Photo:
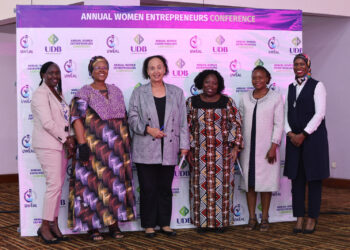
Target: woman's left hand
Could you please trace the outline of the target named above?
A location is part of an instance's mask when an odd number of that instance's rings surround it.
[[[235,162],[237,159],[238,154],[239,150],[239,149],[237,145],[235,145],[230,154],[230,156],[233,162]]]
[[[298,133],[300,134],[297,134],[291,138],[291,142],[297,147],[300,147],[305,139],[305,135],[302,133]]]
[[[180,149],[181,158],[182,156],[186,156],[187,155],[189,150],[185,149]]]
[[[74,136],[68,136],[66,139],[65,143],[64,144],[64,148],[65,148],[67,153],[67,157],[68,159],[72,158],[75,153],[76,147],[76,141]]]
[[[269,164],[271,164],[275,163],[277,159],[276,156],[276,150],[278,145],[274,143],[273,142],[268,152],[267,153],[265,158],[266,158]]]

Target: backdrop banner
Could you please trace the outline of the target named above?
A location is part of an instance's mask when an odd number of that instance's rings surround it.
[[[37,88],[40,81],[39,72],[41,65],[47,61],[52,61],[58,64],[61,69],[64,99],[69,103],[76,91],[84,85],[92,82],[87,69],[90,58],[100,54],[108,59],[110,67],[107,83],[116,84],[123,92],[127,108],[133,89],[147,82],[142,77],[142,63],[147,56],[158,54],[165,56],[168,62],[169,74],[164,81],[179,86],[184,90],[186,98],[200,92],[194,87],[193,78],[204,69],[216,69],[223,75],[226,87],[224,93],[233,98],[238,104],[241,93],[251,90],[251,71],[257,65],[264,65],[272,73],[271,89],[285,95],[288,84],[293,81],[293,67],[292,62],[294,55],[302,52],[302,12],[297,10],[281,10],[229,8],[142,7],[86,6],[26,6],[17,6],[17,78],[18,150],[18,163],[20,199],[20,224],[22,237],[35,235],[41,220],[45,187],[45,177],[31,145],[31,136],[33,125],[30,105],[33,91]],[[190,228],[189,183],[189,171],[188,164],[176,168],[173,189],[173,211],[171,223],[172,228]],[[273,193],[270,211],[270,222],[293,221],[290,181],[282,176],[284,162],[282,160],[281,167],[280,191]],[[230,211],[234,214],[232,224],[239,225],[248,223],[248,211],[245,196],[239,185],[240,173],[236,170],[235,181],[234,204]],[[73,169],[69,164],[60,207],[59,223],[64,233],[72,233],[67,227],[68,193],[68,179]],[[126,231],[141,230],[139,220],[127,223],[121,223],[121,229]],[[134,171],[135,194],[139,205],[139,187],[136,171]],[[261,205],[258,201],[257,214],[261,218]],[[280,149],[284,160],[284,141]]]

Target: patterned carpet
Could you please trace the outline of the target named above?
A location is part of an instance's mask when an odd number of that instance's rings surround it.
[[[178,236],[174,238],[170,238],[159,234],[154,239],[148,239],[144,237],[142,232],[135,232],[125,233],[124,239],[119,240],[115,240],[106,235],[104,241],[96,243],[89,240],[86,235],[75,235],[71,237],[71,241],[50,246],[46,245],[36,237],[20,237],[17,231],[19,224],[19,212],[5,213],[2,211],[15,211],[19,210],[18,201],[18,183],[2,183],[0,186],[0,212],[0,249],[350,249],[350,189],[344,189],[324,188],[324,193],[322,203],[321,215],[319,221],[316,232],[312,235],[293,235],[291,232],[294,223],[276,223],[272,224],[269,232],[250,231],[250,232],[243,230],[242,226],[232,227],[223,234],[218,234],[211,232],[201,235],[192,229],[177,230]],[[346,214],[336,214],[343,211]]]

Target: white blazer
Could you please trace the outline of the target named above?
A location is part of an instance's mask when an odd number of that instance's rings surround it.
[[[34,128],[33,127],[32,142],[33,148],[43,148],[61,150],[63,149],[63,144],[66,140],[69,133],[67,129],[69,125],[69,121],[66,120],[63,112],[61,103],[59,101],[51,91],[44,81],[41,86],[40,85],[34,93],[31,104],[31,109],[33,114]],[[69,118],[69,113],[65,115]]]

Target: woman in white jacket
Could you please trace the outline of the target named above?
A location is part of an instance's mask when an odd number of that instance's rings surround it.
[[[281,95],[267,87],[271,79],[270,73],[263,66],[257,66],[252,72],[252,83],[255,90],[244,93],[240,101],[239,109],[242,116],[242,127],[245,144],[244,148],[240,155],[240,159],[243,171],[242,186],[247,193],[247,199],[249,214],[250,218],[246,230],[252,230],[256,228],[258,224],[255,212],[256,204],[257,192],[261,192],[262,214],[262,218],[260,227],[260,231],[267,231],[269,227],[268,220],[268,214],[272,193],[279,190],[280,167],[279,147],[283,131],[284,116],[283,109],[283,99]]]

